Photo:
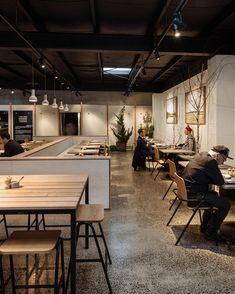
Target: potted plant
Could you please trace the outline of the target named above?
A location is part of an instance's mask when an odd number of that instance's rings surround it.
[[[142,126],[141,126],[145,131],[145,135],[150,138],[153,138],[154,131],[154,127],[152,123],[152,117],[150,113],[146,112],[144,116],[143,117],[143,121],[144,125]]]
[[[111,128],[112,131],[115,136],[118,140],[117,139],[116,146],[118,151],[126,151],[126,146],[127,142],[131,136],[133,132],[133,126],[130,131],[130,128],[126,129],[124,121],[125,107],[126,106],[123,106],[119,113],[115,115],[117,119],[116,121],[117,125],[116,130],[113,128]]]

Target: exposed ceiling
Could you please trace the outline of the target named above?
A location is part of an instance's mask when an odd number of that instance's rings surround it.
[[[234,36],[235,22],[235,1],[227,0],[104,0],[19,0],[5,1],[1,0],[0,15],[0,87],[12,89],[29,89],[33,86],[37,89],[71,89],[79,91],[97,91],[101,90],[114,91],[122,91],[128,95],[131,91],[142,92],[161,92],[179,83],[200,71],[203,63],[205,69],[207,59],[216,54],[235,54],[235,40]],[[132,67],[129,75],[105,75],[102,67]],[[181,31],[181,38],[174,37],[173,25],[175,16],[180,11],[184,25]],[[48,66],[46,70],[40,68],[38,61],[41,55]],[[32,79],[32,55],[34,71],[34,83]],[[158,61],[155,56],[154,50],[161,55]],[[53,75],[59,75],[60,79],[55,80]]]

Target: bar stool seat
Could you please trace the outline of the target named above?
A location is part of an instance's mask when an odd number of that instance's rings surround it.
[[[107,271],[107,257],[108,259],[110,264],[112,263],[111,259],[107,245],[104,235],[101,223],[104,219],[104,206],[101,204],[80,204],[77,209],[76,217],[77,225],[77,240],[81,237],[90,238],[88,237],[93,237],[95,241],[98,253],[99,253],[99,258],[97,259],[88,259],[90,258],[84,259],[76,259],[77,262],[101,262],[105,276],[106,281],[109,289],[109,292],[112,293],[112,290]],[[80,228],[81,225],[85,225],[91,228],[92,231],[92,235],[89,235],[89,230],[85,230],[85,235],[81,235],[79,234]],[[103,257],[99,243],[98,238],[99,236],[103,239],[105,250],[105,260]],[[99,224],[98,225],[100,230],[100,234],[98,235],[93,225],[95,223]]]
[[[4,290],[8,281],[11,277],[12,285],[12,293],[16,293],[16,289],[47,288],[54,288],[54,293],[59,293],[59,288],[62,287],[64,294],[65,292],[64,262],[63,240],[60,236],[62,231],[58,230],[51,231],[15,231],[7,238],[5,242],[1,244],[0,249],[0,262],[1,284],[1,293],[5,293]],[[37,255],[42,254],[48,254],[55,250],[56,250],[55,259],[55,266],[54,283],[46,284],[30,284],[26,282],[26,284],[16,284],[15,279],[14,269],[13,256],[18,255],[34,255],[36,264]],[[4,281],[2,259],[2,257],[8,255],[9,255],[10,259],[10,278],[7,279],[7,282]],[[33,272],[31,269],[30,275],[27,274],[28,266],[26,268],[26,275],[29,279]],[[59,277],[59,263],[61,264],[61,274]],[[59,255],[60,255],[61,261],[59,262]],[[34,264],[33,269],[36,268]]]

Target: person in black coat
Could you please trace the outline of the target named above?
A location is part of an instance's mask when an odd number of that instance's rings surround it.
[[[148,143],[144,136],[144,131],[141,127],[138,131],[139,136],[138,137],[137,141],[137,145],[135,149],[133,158],[132,163],[132,167],[135,169],[133,170],[144,169],[146,168],[146,156],[150,156],[153,158],[154,154],[153,156],[154,152],[149,148]]]
[[[224,184],[224,179],[218,166],[224,163],[229,156],[229,149],[223,145],[217,145],[208,152],[202,152],[196,155],[194,159],[191,160],[183,171],[182,176],[184,179],[187,191],[188,199],[198,199],[199,202],[203,198],[205,202],[214,207],[218,209],[213,213],[209,210],[205,210],[203,216],[203,221],[201,227],[201,232],[206,234],[206,238],[210,240],[217,241],[223,241],[219,231],[221,225],[228,213],[230,208],[230,203],[224,198],[220,197],[216,191],[210,189],[211,184],[220,186]]]
[[[10,137],[9,133],[5,132],[0,135],[1,142],[4,146],[4,153],[0,155],[3,157],[11,157],[13,156],[24,152],[24,150],[23,148],[17,141],[10,139]]]

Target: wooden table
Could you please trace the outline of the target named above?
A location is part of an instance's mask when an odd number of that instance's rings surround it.
[[[189,150],[181,149],[165,148],[167,149],[163,148],[159,148],[159,151],[163,153],[164,154],[173,154],[177,155],[182,154],[193,154],[196,152]]]
[[[81,154],[86,155],[98,155],[99,153],[99,149],[73,149],[69,151],[68,150],[67,154],[72,154],[77,155]]]
[[[71,293],[76,293],[76,210],[84,193],[85,195],[85,203],[89,203],[89,181],[87,175],[25,175],[24,179],[21,182],[22,187],[13,189],[5,189],[4,181],[8,175],[0,175],[0,214],[28,214],[32,213],[39,214],[66,214],[70,215],[71,247],[70,249],[71,267],[70,277]],[[22,177],[20,175],[12,176],[12,180],[18,180]]]

